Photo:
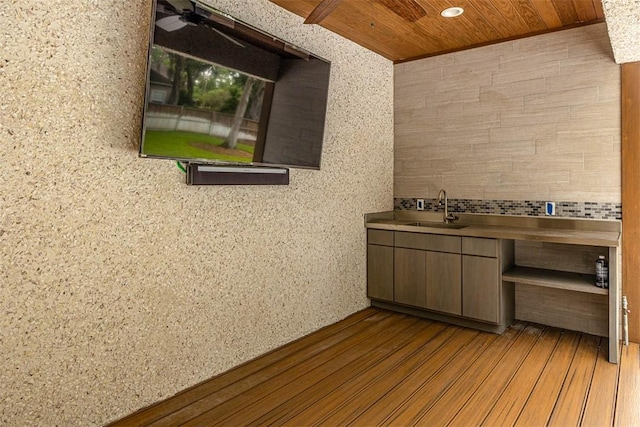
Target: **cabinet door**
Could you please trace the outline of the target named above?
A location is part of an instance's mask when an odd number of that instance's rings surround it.
[[[386,246],[368,245],[367,256],[367,293],[369,298],[383,300],[393,302],[393,268],[394,248]]]
[[[498,259],[494,258],[488,258],[464,255],[462,264],[463,270],[463,316],[494,323],[500,323],[500,296],[499,292],[500,288],[499,277],[498,271],[499,267]]]
[[[413,249],[395,248],[394,273],[394,301],[398,303],[410,305],[418,307],[426,307],[425,268],[425,251]]]
[[[426,307],[429,309],[451,314],[460,315],[462,306],[461,293],[461,255],[457,254],[434,252],[430,251],[426,253]]]

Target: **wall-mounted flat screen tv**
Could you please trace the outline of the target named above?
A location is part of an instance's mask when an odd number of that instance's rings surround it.
[[[320,169],[330,75],[329,62],[200,3],[188,0],[154,0],[150,39],[140,155],[149,158],[173,159],[189,163],[248,165],[269,165],[286,167]]]

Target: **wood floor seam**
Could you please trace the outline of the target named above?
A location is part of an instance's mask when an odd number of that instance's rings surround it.
[[[375,356],[377,351],[377,357],[380,358],[392,351],[393,351],[393,348],[384,350],[383,346],[379,346],[368,351],[363,352],[364,354],[354,359],[337,369],[337,371],[341,370],[350,365],[364,358]],[[401,336],[405,335],[407,331],[411,332],[417,324],[418,326],[420,322],[414,322],[407,325],[407,327],[401,331],[398,331],[396,335],[392,337],[394,340]],[[314,386],[318,382],[309,384],[304,390],[302,390],[292,398],[295,398],[308,389]],[[248,417],[245,419],[252,424],[256,423],[257,419],[252,419]],[[319,383],[330,377],[331,375],[317,379]],[[408,341],[411,337],[407,337],[406,340]],[[332,362],[328,361],[325,365]],[[273,411],[277,406],[272,409]]]
[[[363,408],[358,409],[357,414],[352,413],[345,419],[335,419],[328,423],[326,422],[334,417],[325,418],[324,422],[328,425],[343,424],[347,424],[358,418],[363,412],[367,411],[370,407],[378,402],[392,391],[398,387],[398,385],[394,386],[391,386],[383,392],[376,395],[372,402],[367,401]],[[473,338],[478,336],[480,334],[475,331],[471,332],[464,329],[461,333],[456,335],[455,340],[463,341],[458,345],[460,345],[453,353],[454,355],[460,352]],[[404,379],[399,379],[399,384],[405,381],[409,378],[413,376],[422,369],[423,369],[427,362],[427,360],[424,360],[409,373],[405,375]],[[432,357],[429,358],[428,361],[432,361],[434,357],[441,354],[441,350],[433,353]],[[453,356],[449,353],[445,359],[448,360]]]
[[[399,405],[381,421],[388,424],[392,421],[396,420],[400,413],[402,413],[404,409],[408,404],[408,402],[415,400],[415,397],[420,394],[429,385],[430,385],[437,376],[443,374],[445,367],[451,367],[451,364],[459,362],[459,361],[452,358],[447,364],[436,371],[430,378],[420,385],[405,399],[403,403]],[[491,336],[484,344],[474,351],[470,353],[470,358],[467,362],[471,364],[483,353],[496,338],[495,336]],[[457,375],[451,379],[447,385],[447,388],[451,386],[455,381],[464,371],[460,372],[458,371]],[[365,423],[368,421],[365,418]],[[463,357],[467,356],[466,353]]]
[[[519,368],[528,357],[531,352],[548,329],[543,327],[544,328],[539,328],[539,332],[536,337],[514,363],[508,363],[509,367],[513,366],[513,368],[509,371],[500,388],[498,391],[498,396],[500,396],[517,373]],[[470,410],[471,404],[476,403],[473,399],[479,396],[476,389],[472,397],[469,398],[464,405],[460,406],[454,415],[447,420],[446,425],[449,426],[455,423],[455,420],[461,416],[463,410]],[[501,369],[500,365],[505,361],[505,358],[509,357],[509,353],[505,353],[498,363],[493,368],[488,377],[491,378],[491,377],[495,378],[494,372]],[[492,409],[492,407],[487,408],[484,416],[482,419],[475,423],[475,425],[479,425]],[[487,383],[494,387],[496,384],[491,384],[489,379],[478,387],[487,387]],[[474,413],[478,413],[478,408],[476,407],[473,411]],[[469,421],[460,424],[470,425]]]
[[[324,395],[315,396],[315,400],[312,398],[306,398],[306,395],[300,394],[294,399],[301,399],[303,395],[305,399],[304,407],[296,408],[297,412],[275,417],[274,413],[282,412],[284,404],[278,407],[276,411],[272,410],[261,418],[252,421],[252,423],[263,424],[281,423],[289,420],[294,417],[299,413],[318,402],[327,395],[343,386],[346,383],[357,380],[362,374],[366,374],[367,371],[375,368],[370,365],[361,366],[357,369],[348,377],[342,377],[338,380],[341,382],[329,390],[323,387]],[[429,331],[433,329],[434,337],[439,334],[445,329],[440,325],[429,322],[422,322],[424,326],[418,332],[421,336]],[[413,339],[409,337],[399,345],[386,354],[386,359],[392,358],[406,348],[411,347]],[[314,386],[321,386],[317,383],[309,387],[304,392],[311,392]],[[373,364],[380,364],[385,362],[378,359],[369,363]],[[351,363],[359,362],[368,355],[364,355],[360,358]],[[409,356],[419,350],[419,346],[409,354]],[[324,378],[323,382],[330,378]],[[384,357],[383,354],[380,358]],[[289,401],[284,403],[290,403]]]
[[[486,354],[491,350],[495,350],[495,345],[500,345],[499,341],[503,336],[497,338],[490,343],[482,352],[478,354],[476,359],[472,361],[469,365],[460,372],[457,378],[450,383],[446,390],[442,390],[440,394],[432,401],[427,405],[422,406],[419,412],[409,420],[403,419],[402,422],[409,421],[411,425],[417,425],[421,423],[430,411],[431,411],[453,390],[459,386],[460,382],[479,361],[482,361]],[[490,372],[502,358],[522,336],[527,326],[523,324],[521,328],[516,335],[508,339],[504,344],[502,349],[498,349],[496,354],[492,356],[490,354],[487,362],[491,365],[482,364],[489,367]],[[468,386],[465,392],[470,391]],[[488,371],[484,378],[490,373]],[[430,423],[426,422],[427,426]],[[478,378],[476,373],[475,377]]]
[[[401,319],[408,319],[408,316],[400,318],[394,320],[396,322],[388,321],[389,317],[387,317],[382,321],[373,324],[368,328],[359,332],[351,338],[355,341],[342,340],[324,351],[338,351],[337,355],[358,344],[366,339],[375,332],[383,330],[389,322],[389,327],[393,327],[393,323],[399,323]],[[208,401],[206,405],[211,407],[195,417],[179,421],[185,425],[201,425],[212,417],[212,413],[217,413],[224,409],[220,408],[223,407],[226,412],[226,406],[239,406],[241,404],[229,403],[237,394],[232,397],[230,397],[213,405]],[[269,379],[266,379],[258,383],[252,384],[250,388],[254,389],[264,384],[267,389]],[[305,360],[307,362],[311,359],[320,359],[321,352]],[[294,368],[293,366],[287,371],[278,373],[275,377],[283,377],[285,372],[288,372]],[[234,413],[242,409],[240,406],[239,408],[232,411]],[[338,350],[343,344],[346,348],[342,350]],[[301,365],[301,363],[296,363],[296,367]],[[225,418],[229,418],[230,414]],[[268,394],[268,391],[263,392]]]
[[[596,360],[594,361],[593,368],[591,374],[591,380],[588,385],[587,392],[584,398],[583,406],[579,421],[579,425],[582,425],[583,421],[583,418],[585,414],[589,396],[591,392],[591,388],[593,384],[593,379],[594,379],[597,366],[597,361],[598,357],[596,355]],[[601,337],[598,347],[597,353],[600,354],[602,351],[602,346],[604,339]]]
[[[485,415],[480,424],[484,426],[491,426],[499,422],[507,422],[507,415],[513,418],[513,423],[515,423],[537,385],[541,375],[544,371],[556,350],[562,336],[561,332],[552,328],[545,328],[544,334],[539,339],[541,345],[537,352],[533,353],[531,358],[528,357],[518,368],[515,375],[503,391],[493,403],[489,412]],[[547,349],[549,340],[552,340],[552,346]],[[506,415],[500,407],[506,408],[507,412]],[[547,355],[540,360],[539,355]],[[510,402],[510,406],[505,406],[506,402]],[[509,415],[516,412],[518,413],[513,416]],[[524,369],[525,365],[529,370]]]
[[[211,379],[204,381],[178,393],[172,397],[135,413],[125,419],[132,425],[147,425],[163,417],[180,410],[192,403],[198,398],[204,398],[229,385],[238,373],[265,360],[269,360],[279,353],[301,345],[300,351],[316,345],[323,337],[327,339],[361,323],[370,318],[378,315],[382,319],[391,314],[375,308],[368,308],[349,316],[342,321],[328,326],[279,348],[273,350],[251,361],[245,363]],[[231,378],[226,385],[215,387],[222,378],[226,379]],[[254,373],[257,369],[241,376],[235,379],[236,382]],[[264,369],[280,360],[280,359],[261,367]],[[286,354],[281,359],[288,357],[292,354]],[[308,340],[312,342],[305,345]],[[170,403],[174,405],[167,408]],[[181,404],[184,400],[187,403]]]
[[[640,426],[640,350],[637,343],[622,348],[620,364],[608,362],[609,340],[592,335],[517,321],[500,336],[376,308],[365,310],[192,387],[111,424],[117,426],[231,425],[236,426],[367,426],[380,425],[469,427],[474,426],[496,426],[579,425],[583,427],[618,426]]]
[[[520,412],[519,416],[515,420],[514,425],[520,425],[527,426],[533,424],[546,424],[549,420],[550,415],[553,411],[557,397],[560,391],[574,355],[580,338],[578,334],[570,332],[564,332],[561,337],[558,344],[536,383],[526,401],[525,406]],[[541,417],[542,410],[537,408],[537,404],[529,404],[535,398],[545,403],[549,401],[551,396],[555,396],[546,416],[543,421],[541,418],[534,421],[530,420],[521,421],[524,415],[530,417]],[[562,350],[563,339],[572,339],[567,345],[570,349],[564,352],[571,356],[565,362],[566,355],[559,352]],[[553,375],[554,371],[561,371],[562,381],[558,383],[556,380],[559,376]],[[555,363],[551,363],[557,358],[561,359]],[[538,387],[543,383],[543,388]],[[545,379],[545,383],[540,382]]]
[[[431,340],[436,340],[450,332],[449,336],[446,340],[430,351],[428,355],[425,355],[425,363],[438,351],[460,333],[462,329],[457,327],[449,327],[441,331]],[[386,376],[400,365],[400,361],[396,364],[390,366],[385,370],[372,378],[362,386],[362,391],[376,381]],[[358,394],[352,394],[349,398],[344,400],[334,411],[339,409],[348,403],[352,400],[357,398]],[[420,354],[422,350],[429,343],[425,343],[422,347],[406,357],[404,361],[411,360],[416,354]],[[329,412],[326,416],[313,425],[317,425],[332,414]],[[411,370],[407,373],[409,374],[414,371]]]

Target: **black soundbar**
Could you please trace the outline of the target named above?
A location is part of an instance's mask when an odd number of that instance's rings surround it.
[[[187,172],[187,185],[289,185],[289,169],[272,167],[242,166],[220,166],[189,163],[186,168]]]

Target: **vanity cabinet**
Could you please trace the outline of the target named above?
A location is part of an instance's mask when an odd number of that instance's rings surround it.
[[[393,302],[394,298],[394,231],[372,230],[368,230],[367,235],[367,294],[369,298],[384,301]]]
[[[449,226],[437,223],[438,217],[430,213],[381,212],[365,215],[365,224],[369,232],[368,276],[368,294],[373,306],[500,334],[516,319],[608,338],[608,361],[618,363],[620,335],[621,262],[620,247],[621,222],[611,220],[529,217],[511,217],[500,215],[461,215],[460,222]],[[609,289],[595,287],[595,261],[602,254],[609,260]]]
[[[513,250],[503,250],[508,242],[499,239],[466,237],[412,232],[373,230],[368,231],[367,283],[368,296],[374,301],[374,305],[490,331],[501,332],[513,318],[513,310],[506,309],[513,301],[513,292],[505,289],[502,280],[502,265],[511,265]],[[500,258],[506,254],[506,264]]]

